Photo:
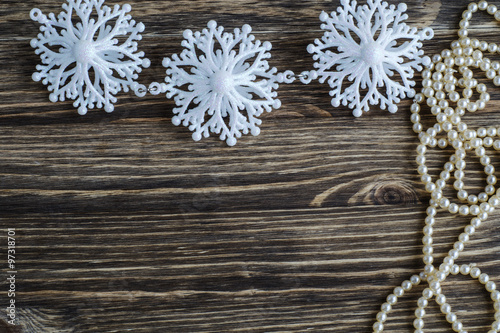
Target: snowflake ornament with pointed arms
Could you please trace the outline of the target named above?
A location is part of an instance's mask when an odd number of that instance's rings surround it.
[[[182,124],[194,132],[192,136],[195,141],[199,141],[202,137],[208,137],[211,132],[215,133],[230,146],[235,145],[238,138],[243,134],[259,135],[261,120],[257,118],[265,111],[269,112],[280,107],[281,103],[277,98],[278,83],[290,83],[294,80],[292,72],[278,73],[276,68],[271,68],[266,59],[270,58],[271,43],[267,42],[262,43],[253,37],[250,25],[244,25],[241,30],[237,28],[234,33],[228,33],[214,21],[210,21],[202,32],[185,31],[182,45],[185,49],[179,54],[163,60],[163,65],[167,68],[165,82],[161,84],[154,83],[149,91],[167,92],[167,98],[174,98],[177,107],[173,111],[175,115],[171,120],[175,126]]]
[[[413,76],[415,70],[419,71],[431,62],[429,57],[423,57],[422,41],[433,37],[432,29],[426,28],[418,32],[416,28],[412,28],[403,22],[409,17],[404,13],[407,8],[404,2],[395,7],[379,0],[368,0],[367,5],[357,6],[357,1],[341,0],[342,6],[330,15],[324,12],[320,15],[321,27],[325,32],[321,40],[317,39],[314,43],[308,46],[308,52],[313,54],[313,59],[317,61],[314,66],[317,70],[306,72],[301,81],[308,83],[311,79],[318,78],[321,83],[326,81],[331,86],[332,106],[347,105],[353,110],[354,116],[358,117],[372,105],[379,104],[381,109],[388,108],[391,113],[397,112],[397,104],[402,98],[415,96]],[[366,95],[360,90],[367,89]],[[381,90],[385,85],[385,94]]]
[[[88,109],[104,107],[105,111],[112,112],[116,101],[115,95],[122,90],[128,92],[130,88],[135,89],[139,71],[150,66],[150,61],[144,57],[144,52],[137,52],[137,42],[142,38],[140,34],[144,29],[144,24],[135,22],[129,14],[131,6],[126,4],[121,7],[117,4],[113,8],[103,5],[105,0],[69,0],[62,5],[63,11],[56,17],[52,12],[47,16],[35,7],[29,15],[32,19],[42,24],[38,36],[31,41],[31,45],[40,56],[42,64],[36,66],[37,71],[33,75],[34,81],[41,81],[51,91],[50,98],[51,102],[63,101],[67,98],[74,100],[73,106],[78,107],[78,114],[86,114]]]

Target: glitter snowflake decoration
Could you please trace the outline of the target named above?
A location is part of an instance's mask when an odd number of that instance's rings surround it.
[[[271,43],[267,42],[262,43],[250,34],[251,28],[248,24],[239,29],[235,29],[234,34],[225,32],[223,27],[217,25],[216,21],[210,21],[202,33],[185,30],[182,45],[185,49],[179,55],[175,54],[170,58],[165,58],[162,63],[167,69],[165,83],[151,87],[149,90],[167,92],[167,98],[174,98],[177,107],[173,111],[175,115],[171,120],[175,126],[182,124],[194,132],[192,136],[195,141],[209,136],[211,132],[218,134],[229,146],[233,146],[242,134],[259,135],[261,120],[257,118],[265,111],[269,112],[280,107],[281,103],[277,98],[278,83],[293,81],[293,72],[277,73],[277,68],[270,68],[266,59],[270,58]]]
[[[423,56],[422,41],[433,37],[433,30],[428,28],[418,31],[403,22],[409,17],[404,13],[408,7],[402,3],[396,7],[380,0],[368,0],[367,5],[357,6],[357,1],[341,0],[342,6],[330,15],[324,12],[320,15],[321,27],[325,32],[321,40],[315,39],[315,43],[308,46],[308,52],[313,54],[313,59],[317,61],[314,66],[317,70],[308,73],[302,80],[306,83],[316,77],[322,83],[327,80],[330,86],[333,106],[348,105],[353,111],[354,116],[358,117],[372,105],[379,104],[381,109],[388,109],[392,114],[398,110],[396,105],[402,98],[415,96],[413,76],[415,70],[419,71],[431,62],[429,58]],[[385,94],[378,90],[385,86]],[[362,89],[368,89],[362,97]]]
[[[67,98],[74,100],[73,104],[81,115],[86,114],[88,109],[104,107],[105,111],[112,112],[116,101],[115,94],[123,90],[127,92],[138,84],[135,82],[142,67],[148,68],[151,62],[144,57],[144,52],[137,52],[137,42],[142,38],[140,34],[144,29],[144,24],[135,22],[129,14],[131,6],[126,4],[121,7],[116,5],[112,9],[104,4],[104,0],[70,0],[62,5],[63,11],[56,17],[52,12],[47,16],[35,7],[29,15],[33,20],[42,24],[39,35],[31,41],[31,45],[40,56],[42,64],[36,67],[38,71],[33,74],[33,80],[42,82],[51,91],[50,98],[51,102],[63,101]]]

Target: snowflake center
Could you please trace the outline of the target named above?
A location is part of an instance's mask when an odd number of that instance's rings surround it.
[[[82,40],[78,42],[74,46],[73,50],[74,56],[77,62],[82,63],[88,63],[94,58],[96,51],[92,41]]]
[[[370,66],[374,66],[381,63],[383,61],[384,57],[384,50],[377,42],[373,41],[366,43],[363,45],[361,45],[360,52],[360,56],[361,60],[365,62],[366,64]]]
[[[214,73],[210,81],[211,86],[214,92],[221,94],[224,94],[228,92],[232,89],[234,85],[234,81],[232,75],[229,73],[225,71],[221,71]]]

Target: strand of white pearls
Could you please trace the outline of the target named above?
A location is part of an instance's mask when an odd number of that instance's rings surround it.
[[[466,112],[475,112],[485,108],[490,99],[486,86],[475,79],[471,68],[480,69],[496,86],[500,86],[500,63],[486,58],[482,52],[500,53],[500,47],[496,44],[469,38],[468,29],[473,13],[482,10],[494,16],[500,22],[500,10],[483,0],[478,3],[470,3],[463,13],[460,23],[459,40],[452,42],[450,50],[446,49],[433,57],[431,65],[422,72],[422,92],[416,95],[411,110],[411,119],[414,131],[419,135],[420,143],[417,148],[417,170],[426,189],[431,195],[423,232],[422,244],[424,270],[418,275],[414,275],[393,290],[377,315],[373,328],[374,333],[382,333],[389,314],[400,297],[422,282],[427,282],[427,286],[418,300],[413,324],[415,333],[423,333],[425,310],[432,298],[439,305],[442,312],[454,331],[460,333],[467,333],[442,292],[441,285],[449,275],[464,274],[478,280],[490,294],[495,310],[494,321],[487,333],[498,333],[500,329],[500,294],[494,282],[474,264],[458,266],[455,262],[463,251],[470,238],[500,203],[500,189],[496,189],[497,180],[494,168],[485,148],[500,150],[500,127],[470,129],[462,119]],[[472,218],[439,266],[434,266],[433,232],[438,210],[446,210],[450,213]],[[473,152],[484,168],[487,183],[483,191],[477,194],[469,194],[465,189],[465,157]],[[434,182],[430,175],[425,155],[428,149],[438,147],[443,149],[450,146],[456,150],[444,165],[443,170]],[[425,130],[419,113],[424,102],[438,122]],[[457,193],[458,204],[443,195],[443,190],[453,176],[453,186]],[[479,96],[473,101],[474,92]],[[456,78],[458,72],[462,77]]]

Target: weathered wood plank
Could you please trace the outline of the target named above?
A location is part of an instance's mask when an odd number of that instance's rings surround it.
[[[23,2],[4,1],[0,7],[0,62],[3,66],[0,96],[0,227],[16,229],[18,273],[16,298],[18,327],[4,326],[5,312],[0,312],[0,332],[369,332],[377,310],[394,287],[422,268],[420,242],[427,197],[415,170],[414,152],[417,142],[409,120],[409,101],[403,101],[396,115],[376,109],[356,120],[347,108],[331,108],[327,85],[294,83],[279,89],[283,107],[264,116],[259,137],[245,136],[231,149],[214,137],[195,144],[188,129],[171,125],[172,102],[160,96],[141,98],[121,93],[114,114],[92,109],[85,117],[78,116],[70,102],[50,104],[46,88],[30,79],[38,60],[29,45],[39,28],[27,20],[30,8],[37,7],[47,13],[60,11],[60,0]],[[311,68],[313,60],[304,50],[320,33],[318,15],[323,10],[334,10],[338,3],[329,1],[218,1],[130,1],[134,18],[147,26],[141,46],[154,65],[141,74],[141,82],[159,81],[164,75],[161,58],[180,51],[183,29],[200,30],[212,18],[230,30],[248,22],[259,39],[273,42],[271,64],[280,70],[291,69],[297,72]],[[407,1],[411,25],[433,26],[436,38],[424,45],[427,55],[442,51],[455,38],[458,21],[468,1]],[[493,320],[492,303],[480,285],[458,276],[443,285],[450,302],[470,331],[485,331]],[[500,219],[496,212],[474,237],[459,263],[475,262],[496,281],[500,275]],[[434,237],[436,257],[442,259],[468,220],[442,214]],[[419,289],[400,301],[389,322],[388,332],[410,332]],[[492,99],[487,109],[465,118],[472,127],[500,124],[500,90],[490,85]],[[498,22],[477,19],[471,32],[490,41],[498,39]],[[484,185],[479,163],[470,158],[467,187],[476,192]],[[425,324],[429,332],[450,332],[442,315],[430,315]],[[432,173],[437,175],[451,150],[433,153]],[[0,305],[4,308],[8,299],[0,293]],[[428,312],[436,314],[440,310],[432,304]],[[500,163],[497,152],[491,158]]]

